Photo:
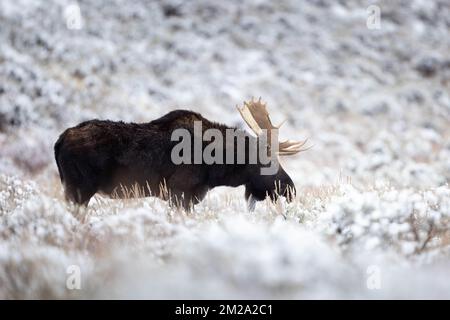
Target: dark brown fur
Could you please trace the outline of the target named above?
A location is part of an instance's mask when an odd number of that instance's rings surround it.
[[[185,164],[175,165],[171,160],[171,151],[178,141],[170,141],[173,129],[184,128],[193,132],[194,121],[202,121],[203,131],[209,128],[222,130],[224,138],[227,126],[212,122],[195,112],[184,110],[175,110],[160,118],[148,123],[139,124],[96,120],[87,121],[66,130],[59,138],[54,147],[56,160],[61,180],[64,185],[67,199],[76,203],[87,205],[94,193],[101,192],[112,197],[128,197],[122,190],[133,189],[137,184],[141,196],[157,196],[187,208],[203,199],[207,191],[217,186],[246,186],[246,199],[262,200],[268,195],[273,198],[277,196],[275,188],[277,183],[280,195],[289,196],[289,188],[295,191],[293,182],[280,166],[277,174],[263,177],[260,173],[261,164]]]

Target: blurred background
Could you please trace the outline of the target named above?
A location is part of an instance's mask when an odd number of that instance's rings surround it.
[[[115,0],[1,0],[0,9],[0,222],[0,297],[14,298],[71,297],[270,297],[422,297],[426,295],[449,298],[448,275],[450,192],[448,185],[450,177],[450,0],[335,1],[329,0],[251,0],[247,1]],[[208,119],[246,128],[235,107],[251,97],[261,97],[267,103],[275,124],[287,119],[280,133],[283,138],[308,139],[312,149],[284,161],[287,172],[293,177],[302,198],[282,215],[261,205],[254,216],[247,213],[244,201],[232,204],[229,193],[243,199],[243,190],[214,190],[194,217],[179,216],[153,200],[145,200],[132,207],[95,201],[87,219],[75,219],[60,200],[62,192],[53,156],[53,144],[64,129],[91,118],[148,122],[174,109],[185,108],[200,112]],[[66,266],[75,263],[80,265],[91,286],[83,292],[67,292],[64,286]],[[374,258],[385,275],[381,296],[365,288],[366,267]],[[400,266],[436,260],[444,266],[418,264],[422,271],[395,269]]]
[[[450,144],[449,140],[450,102],[450,1],[328,1],[322,0],[300,1],[171,1],[34,1],[1,1],[0,9],[0,171],[36,175],[49,167],[55,172],[51,148],[61,130],[85,120],[95,118],[143,122],[150,121],[176,108],[186,108],[201,112],[208,118],[232,125],[243,125],[234,106],[251,97],[262,97],[267,103],[275,121],[288,120],[281,134],[291,138],[309,138],[314,148],[286,164],[297,174],[297,183],[309,185],[333,182],[341,176],[351,176],[353,182],[365,184],[381,180],[399,185],[434,186],[444,184],[450,177]],[[370,28],[372,13],[369,5],[376,5],[381,14],[379,23]]]

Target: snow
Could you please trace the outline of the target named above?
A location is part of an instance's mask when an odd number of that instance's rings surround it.
[[[0,298],[376,298],[450,298],[449,272],[450,236],[450,92],[447,87],[450,79],[449,1],[380,1],[381,29],[366,28],[366,1],[209,1],[52,1],[3,0],[0,5]],[[290,159],[283,159],[283,165],[295,182],[300,193],[292,204],[260,202],[252,213],[246,209],[242,188],[218,188],[210,192],[192,214],[173,209],[158,199],[109,200],[97,195],[86,211],[66,205],[53,156],[53,144],[63,129],[88,119],[96,118],[142,122],[151,120],[177,108],[189,108],[228,125],[245,126],[234,107],[253,96],[265,99],[276,123],[287,120],[282,129],[281,138],[308,139],[314,148]],[[69,290],[66,285],[70,265],[81,268],[81,290]],[[82,20],[81,28],[67,28],[67,8],[78,3]]]

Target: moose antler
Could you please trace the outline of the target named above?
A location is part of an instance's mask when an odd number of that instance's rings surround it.
[[[284,121],[277,126],[274,126],[271,121],[265,103],[262,102],[260,97],[256,102],[252,97],[251,102],[244,102],[244,106],[242,108],[236,107],[244,120],[255,134],[259,136],[263,133],[263,129],[267,131],[267,140],[270,147],[271,145],[271,129],[279,130]],[[293,155],[309,148],[301,148],[306,144],[307,140],[301,141],[287,140],[279,143],[278,153],[280,156]]]

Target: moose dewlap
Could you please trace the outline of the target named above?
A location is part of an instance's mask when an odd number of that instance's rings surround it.
[[[92,196],[98,192],[117,198],[127,198],[131,196],[157,196],[177,206],[182,206],[187,209],[202,200],[208,191],[217,186],[236,186],[245,185],[245,196],[251,209],[257,201],[263,200],[268,196],[274,200],[280,196],[285,196],[289,202],[295,194],[295,186],[291,179],[278,162],[278,155],[293,155],[303,150],[304,142],[286,141],[278,143],[278,128],[271,123],[265,104],[260,101],[251,100],[238,109],[242,117],[256,135],[252,136],[242,130],[207,120],[200,114],[186,110],[175,110],[154,121],[139,124],[98,120],[86,121],[63,132],[54,146],[56,161],[67,199],[78,204],[87,205]]]

